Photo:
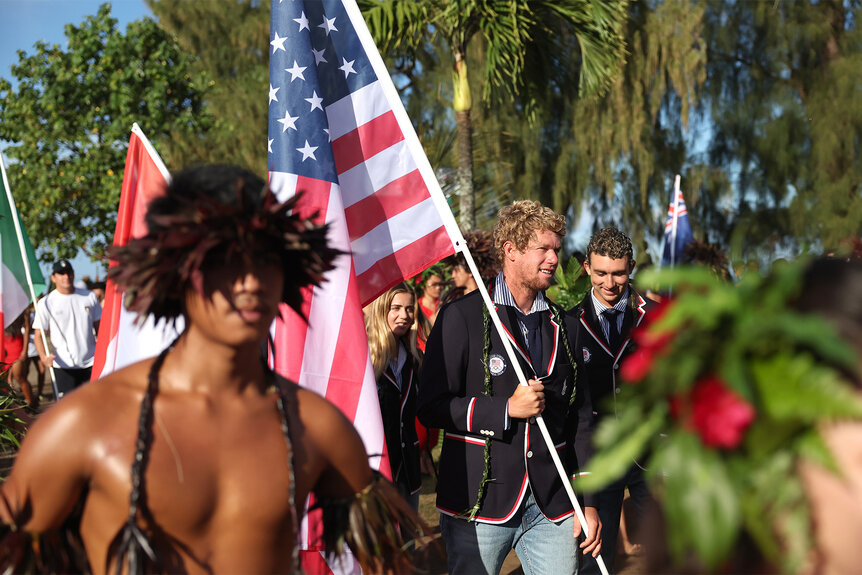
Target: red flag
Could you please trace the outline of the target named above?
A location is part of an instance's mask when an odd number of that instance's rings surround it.
[[[108,280],[99,331],[92,374],[94,380],[127,365],[158,354],[173,341],[178,332],[162,323],[155,325],[150,318],[141,326],[132,325],[136,315],[123,307],[123,294],[112,280]],[[147,206],[152,199],[163,194],[170,175],[163,162],[137,124],[133,125],[128,149],[113,245],[118,246],[127,245],[130,239],[144,236],[147,231],[145,220]],[[181,317],[177,326],[182,330]]]
[[[311,2],[296,1],[272,4],[270,39],[269,135],[268,146],[271,185],[281,199],[302,191],[301,210],[320,210],[320,217],[330,224],[329,240],[348,255],[339,258],[326,283],[308,293],[303,309],[309,323],[287,311],[285,323],[275,322],[275,370],[330,399],[353,422],[362,437],[372,465],[388,476],[390,470],[361,308],[400,281],[410,277],[454,252],[461,236],[429,164],[354,0],[327,0]],[[303,543],[317,550],[319,526],[312,517],[302,529]],[[303,561],[303,568],[317,571],[320,561]]]

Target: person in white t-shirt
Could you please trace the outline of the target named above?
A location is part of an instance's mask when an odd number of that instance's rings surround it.
[[[54,368],[58,399],[71,390],[90,380],[96,345],[95,336],[97,332],[102,309],[97,297],[90,290],[74,288],[74,271],[69,261],[62,259],[53,264],[51,280],[57,287],[37,304],[34,328],[36,347],[43,364]],[[45,348],[42,331],[48,336],[50,350]]]

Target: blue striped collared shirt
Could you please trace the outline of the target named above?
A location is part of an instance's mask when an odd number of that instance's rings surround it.
[[[516,303],[505,281],[503,273],[501,271],[496,278],[495,283],[493,297],[493,302],[498,305],[505,305],[518,308]],[[540,311],[545,311],[550,309],[545,298],[544,292],[538,292],[530,310],[530,314]]]
[[[591,297],[595,312],[600,324],[606,339],[609,339],[609,322],[602,312],[611,308],[600,301],[596,296],[593,288],[591,291]],[[617,332],[621,335],[625,312],[630,292],[628,287],[625,293],[613,307],[613,309],[620,311],[616,318],[617,324]]]

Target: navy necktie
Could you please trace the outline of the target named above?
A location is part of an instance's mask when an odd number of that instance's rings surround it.
[[[518,318],[525,328],[524,336],[531,362],[537,375],[540,376],[545,374],[539,372],[542,361],[542,347],[540,327],[541,317],[541,312],[537,312],[527,315],[518,312]]]
[[[603,311],[602,314],[608,323],[608,343],[612,351],[618,350],[620,343],[620,335],[617,322],[617,317],[620,311],[612,308]]]

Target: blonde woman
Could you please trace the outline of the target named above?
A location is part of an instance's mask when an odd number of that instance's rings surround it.
[[[366,311],[365,320],[372,362],[376,379],[386,441],[394,483],[414,509],[418,509],[419,491],[421,486],[420,465],[420,450],[415,425],[418,377],[423,357],[417,346],[416,297],[411,287],[402,283],[392,288],[372,303]]]

